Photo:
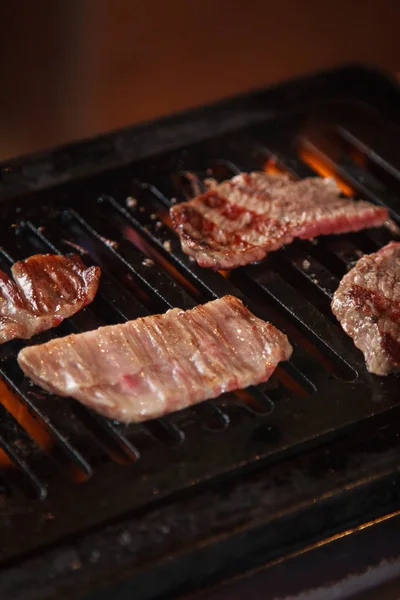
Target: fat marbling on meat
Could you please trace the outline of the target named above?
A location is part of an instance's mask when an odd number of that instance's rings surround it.
[[[343,278],[333,298],[332,305],[332,310],[347,334],[353,338],[355,344],[364,354],[368,370],[377,375],[386,375],[400,370],[400,242],[392,242],[373,254],[363,256],[357,263]]]
[[[102,327],[96,330],[53,340],[41,345],[28,347],[19,352],[18,361],[25,374],[45,389],[62,396],[70,396],[107,417],[126,422],[138,422],[155,418],[217,396],[224,392],[257,384],[268,379],[280,361],[286,360],[291,356],[292,349],[287,337],[271,324],[256,317],[234,296],[227,296],[186,311],[174,308],[161,315],[155,315],[116,325]]]
[[[262,172],[242,173],[219,184],[215,184],[206,192],[189,201],[176,204],[169,210],[173,225],[180,238],[183,251],[194,258],[200,266],[216,269],[230,269],[263,259],[268,253],[292,242],[295,238],[312,239],[320,235],[338,234],[381,225],[390,218],[386,209],[362,200],[358,201],[340,196],[340,190],[333,179],[313,177],[293,182],[286,174],[274,175]]]

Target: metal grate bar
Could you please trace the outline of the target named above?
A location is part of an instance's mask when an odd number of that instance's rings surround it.
[[[323,293],[329,299],[331,299],[339,284],[339,280],[323,265],[309,253],[298,253],[290,252],[288,258],[291,266],[302,276],[317,289]],[[283,268],[282,272],[285,272]]]
[[[363,252],[354,244],[348,239],[340,237],[341,238],[330,238],[329,241],[322,240],[321,242],[322,248],[332,253],[337,260],[343,274],[356,263],[363,254]]]
[[[254,280],[266,294],[290,312],[297,322],[321,343],[334,353],[339,360],[343,361],[357,371],[361,366],[358,356],[354,354],[354,350],[350,339],[338,328],[322,315],[320,311],[304,298],[277,273],[268,272],[262,272],[254,276]]]
[[[333,157],[331,146],[325,144],[323,139],[318,139],[318,141],[305,137],[302,142],[306,148],[312,152],[315,156],[320,157],[329,168],[356,190],[359,195],[379,205],[387,207],[391,212],[392,216],[400,221],[400,215],[398,198],[397,194],[393,193],[384,183],[380,181],[364,168],[356,164],[349,156],[343,155]]]
[[[124,428],[118,422],[110,420],[89,409],[80,403],[76,402],[74,407],[74,411],[80,420],[91,433],[101,448],[117,462],[120,462],[119,451],[132,462],[136,462],[140,457],[140,451],[125,433]]]
[[[205,429],[216,432],[225,430],[229,426],[230,420],[229,415],[213,402],[205,402],[191,407],[191,411],[201,420]]]
[[[47,491],[46,487],[35,474],[28,465],[25,461],[15,450],[15,449],[6,442],[0,438],[0,446],[5,453],[11,458],[13,462],[17,465],[24,477],[24,478],[35,493],[36,497],[41,500],[45,499],[47,495]]]
[[[48,397],[44,396],[41,388],[34,386],[28,389],[28,385],[23,385],[22,374],[16,363],[15,359],[9,359],[0,363],[0,373],[3,378],[28,406],[48,431],[53,438],[62,454],[73,462],[86,473],[87,476],[91,476],[92,470],[91,466],[78,448],[85,442],[85,447],[82,451],[84,452],[87,448],[87,440],[85,435],[77,435],[76,432],[79,427],[65,399],[62,407],[54,396]],[[42,404],[44,398],[46,407],[44,412],[38,406],[39,402]],[[55,420],[55,410],[59,404],[60,414]],[[51,455],[56,457],[56,448]],[[52,417],[47,414],[52,412]],[[53,424],[56,419],[57,425]]]
[[[159,219],[152,218],[153,213],[146,208],[148,196],[142,197],[139,208],[144,210],[127,209],[114,199],[108,196],[103,199],[125,218],[137,232],[151,243],[189,279],[205,293],[208,298],[220,297],[228,293],[226,284],[219,274],[201,268],[180,250],[180,244],[175,234]],[[171,205],[165,196],[153,186],[146,185],[145,190],[151,189],[154,198],[165,206]]]
[[[356,123],[350,123],[346,125],[339,124],[334,130],[340,137],[352,147],[358,150],[372,161],[386,171],[396,179],[400,181],[400,174],[398,156],[398,138],[399,128],[392,123],[381,121],[379,127],[369,119],[368,122],[368,127],[358,127]]]
[[[179,286],[155,265],[146,266],[147,257],[130,243],[124,243],[121,239],[118,243],[118,248],[105,242],[105,238],[117,234],[116,230],[107,223],[103,222],[96,225],[100,228],[101,233],[90,224],[79,214],[75,210],[71,210],[71,215],[90,236],[102,244],[105,249],[138,279],[140,283],[149,294],[158,298],[164,306],[171,307],[191,308],[196,304],[183,289]],[[91,223],[96,222],[95,218],[91,217]]]
[[[304,178],[316,176],[316,172],[300,159],[293,141],[293,137],[288,137],[284,135],[278,138],[276,137],[269,137],[267,142],[263,143],[262,148],[266,158],[270,160],[281,168],[282,168],[294,178],[302,179]]]

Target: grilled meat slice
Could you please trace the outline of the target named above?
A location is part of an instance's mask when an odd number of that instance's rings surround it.
[[[389,219],[387,210],[365,201],[357,201],[340,197],[340,191],[333,179],[315,177],[293,182],[287,175],[273,175],[260,172],[255,172],[248,174],[241,174],[214,186],[205,193],[189,201],[174,205],[170,210],[173,225],[180,237],[183,251],[196,259],[200,266],[216,269],[229,269],[260,260],[270,252],[292,242],[295,238],[308,239],[327,234],[338,234],[381,225]]]
[[[0,270],[0,344],[15,338],[29,339],[35,334],[59,325],[64,319],[74,314],[93,301],[98,288],[100,273],[100,269],[96,267],[86,268],[79,256],[75,255],[70,257],[55,255],[43,255],[37,254],[14,264],[11,270],[14,281]]]
[[[161,315],[155,315],[118,325],[102,327],[96,330],[53,340],[43,345],[27,347],[19,353],[18,361],[25,374],[47,390],[63,396],[71,396],[105,416],[125,422],[138,422],[155,418],[217,396],[224,392],[253,385],[268,379],[279,362],[290,357],[292,349],[287,337],[272,325],[257,318],[236,297],[227,296],[187,311],[175,308]]]
[[[345,275],[334,295],[331,307],[333,312],[341,324],[346,333],[353,338],[355,345],[364,353],[367,367],[370,372],[379,375],[386,375],[391,372],[400,371],[400,242],[391,242],[376,253],[364,256],[357,263],[354,268]]]

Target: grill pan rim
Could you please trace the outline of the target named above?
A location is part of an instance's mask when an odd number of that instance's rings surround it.
[[[184,110],[128,127],[14,158],[6,159],[0,163],[0,202],[25,194],[47,189],[73,181],[87,178],[150,156],[207,139],[212,128],[213,136],[224,134],[260,120],[268,120],[269,115],[275,118],[282,112],[293,111],[293,102],[296,97],[298,106],[315,94],[328,93],[344,83],[349,88],[349,81],[371,83],[379,81],[379,86],[385,86],[389,96],[400,93],[400,83],[391,73],[379,67],[361,63],[351,63],[328,71],[324,70],[239,94],[205,105]],[[88,156],[100,147],[105,155],[92,161]],[[266,99],[272,107],[266,112],[264,105]],[[156,129],[158,140],[153,138]],[[124,143],[129,145],[124,149]]]

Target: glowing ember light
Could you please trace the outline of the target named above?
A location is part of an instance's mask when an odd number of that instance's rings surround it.
[[[346,196],[353,197],[355,194],[354,190],[335,173],[334,168],[328,161],[319,156],[315,152],[303,146],[299,150],[299,155],[303,161],[311,167],[315,172],[324,177],[330,177],[334,179],[341,190]]]
[[[219,270],[218,273],[220,273],[225,279],[229,279],[230,275],[230,271],[226,270]]]
[[[269,158],[265,164],[264,167],[264,171],[269,174],[278,175],[287,174],[287,172],[284,167],[279,164],[274,158]]]
[[[40,447],[45,450],[49,450],[53,444],[53,439],[42,424],[31,414],[28,406],[13,393],[8,388],[4,382],[0,380],[0,401],[3,405],[21,426]],[[6,456],[4,452],[0,450],[0,467],[10,466],[14,463]]]

